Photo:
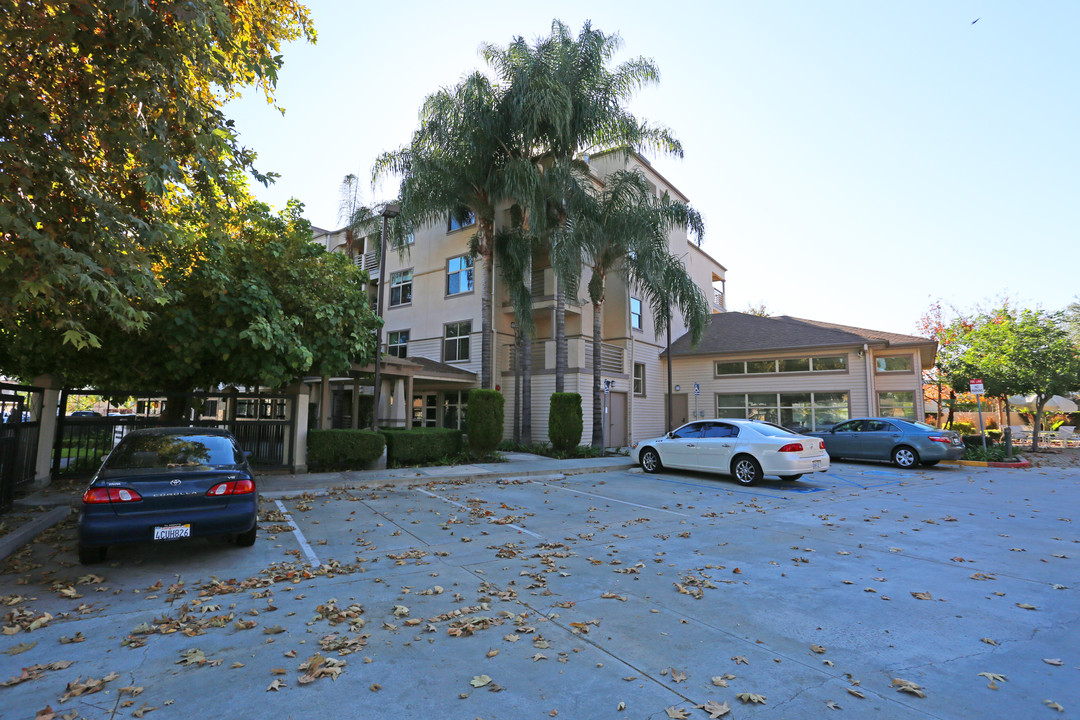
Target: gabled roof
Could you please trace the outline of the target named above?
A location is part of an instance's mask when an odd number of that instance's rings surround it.
[[[410,356],[406,359],[420,368],[416,371],[415,376],[428,379],[440,379],[466,381],[471,382],[476,380],[478,374],[453,365],[418,356]]]
[[[689,333],[672,342],[671,356],[713,355],[845,346],[861,346],[865,344],[877,346],[927,346],[931,353],[936,349],[935,341],[920,337],[867,329],[787,316],[765,317],[739,312],[726,312],[710,315],[710,323],[698,345],[691,348]]]

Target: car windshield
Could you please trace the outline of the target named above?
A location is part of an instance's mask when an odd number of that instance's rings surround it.
[[[105,472],[134,470],[154,472],[238,466],[244,460],[228,437],[209,435],[151,435],[127,436],[111,455],[103,468]]]
[[[763,422],[755,422],[750,425],[755,431],[767,436],[778,437],[790,436],[798,434],[781,426]]]

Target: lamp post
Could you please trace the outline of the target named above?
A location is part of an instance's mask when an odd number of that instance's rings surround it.
[[[388,233],[388,221],[400,214],[400,206],[395,203],[386,203],[381,211],[382,225],[379,265],[379,277],[377,289],[377,310],[380,318],[384,318],[384,307],[383,303]],[[383,323],[380,323],[377,329],[377,339],[375,359],[372,418],[372,430],[377,431],[380,399],[381,381],[382,335]]]

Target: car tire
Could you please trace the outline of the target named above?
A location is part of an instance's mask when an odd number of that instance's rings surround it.
[[[921,462],[921,464],[928,467],[937,465],[939,462],[939,460],[925,460]]]
[[[258,525],[256,524],[248,531],[236,535],[235,542],[238,547],[249,547],[253,546],[256,540]]]
[[[662,469],[662,464],[658,452],[652,448],[647,448],[642,451],[639,459],[641,467],[645,472],[654,473]]]
[[[892,451],[892,461],[898,467],[905,469],[913,468],[920,463],[920,459],[916,450],[908,446],[899,446]]]
[[[783,476],[779,476],[781,480],[790,481],[795,481],[800,479],[804,475],[800,473],[800,474],[789,475]]]
[[[107,546],[90,546],[78,544],[78,556],[80,564],[87,565],[96,564],[102,562],[106,559],[107,551]]]
[[[760,465],[756,459],[748,455],[739,455],[732,462],[731,469],[731,473],[738,483],[745,486],[751,486],[758,483],[762,477],[762,470]]]

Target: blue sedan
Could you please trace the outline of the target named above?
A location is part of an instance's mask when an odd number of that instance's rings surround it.
[[[956,460],[961,458],[964,452],[964,445],[961,436],[954,431],[939,429],[924,423],[896,418],[882,417],[871,417],[854,419],[838,424],[830,430],[808,432],[804,434],[822,438],[829,456],[834,460],[844,458],[888,461],[902,468],[910,468],[919,465],[932,466],[943,460]]]
[[[103,561],[109,545],[132,543],[159,543],[203,536],[227,535],[234,537],[238,546],[251,546],[255,543],[257,528],[257,497],[254,479],[247,461],[233,437],[223,430],[207,428],[154,428],[134,431],[125,436],[109,455],[83,495],[78,534],[78,553],[80,562],[86,564]]]

